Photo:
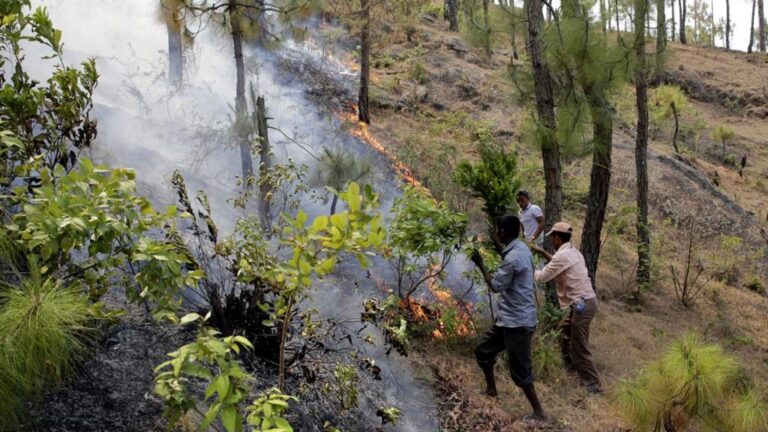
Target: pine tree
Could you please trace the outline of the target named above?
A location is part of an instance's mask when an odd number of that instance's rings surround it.
[[[604,34],[596,30],[597,26],[590,21],[589,15],[579,0],[567,0],[562,3],[561,13],[562,17],[548,41],[548,55],[553,57],[549,64],[558,66],[554,72],[562,85],[558,87],[557,100],[561,112],[558,119],[558,129],[564,138],[568,137],[572,140],[581,135],[573,132],[584,126],[583,113],[588,111],[592,135],[593,158],[588,197],[581,247],[590,276],[594,285],[600,251],[600,238],[606,212],[611,173],[613,126],[614,109],[609,98],[624,81],[622,71],[626,69],[626,53],[609,44]]]
[[[360,0],[360,14],[361,18],[360,41],[360,82],[358,98],[358,119],[362,122],[370,124],[369,103],[370,60],[371,43],[370,36],[370,27],[371,23],[370,16],[370,0]]]
[[[752,12],[751,16],[750,35],[749,44],[747,52],[752,54],[755,38],[755,19],[757,0],[752,0]]]
[[[655,72],[655,79],[657,84],[660,83],[664,72],[664,62],[666,54],[667,36],[665,8],[665,0],[656,0],[657,6],[657,31],[656,44],[655,61],[656,65]],[[674,34],[674,24],[672,33]]]
[[[731,30],[730,7],[730,0],[726,0],[726,27],[725,31],[726,35],[726,49],[730,51],[730,40]]]
[[[759,48],[761,52],[766,52],[766,17],[764,7],[764,0],[757,0],[758,16],[758,26],[759,44]]]
[[[648,108],[648,82],[646,70],[645,39],[643,26],[644,22],[644,14],[648,13],[648,0],[635,0],[635,51],[637,66],[635,78],[636,90],[637,113],[638,117],[637,125],[635,155],[637,194],[637,219],[636,223],[638,263],[636,300],[640,300],[641,293],[650,286],[651,253],[650,230],[648,216],[648,177],[647,158],[649,117]],[[659,29],[657,37],[657,77],[659,68],[663,70],[663,62],[660,66],[658,58],[665,42],[664,19],[664,0],[659,0]],[[658,44],[662,45],[661,51]]]
[[[686,28],[687,14],[687,0],[678,0],[679,8],[679,39],[682,44],[687,44]]]

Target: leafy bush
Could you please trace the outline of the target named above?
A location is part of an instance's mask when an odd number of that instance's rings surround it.
[[[737,361],[715,345],[705,345],[695,334],[689,334],[676,341],[661,359],[646,366],[635,379],[623,381],[618,387],[616,394],[616,403],[619,409],[637,430],[681,430],[698,425],[733,431],[748,431],[765,430],[767,410],[764,396],[748,384],[744,385]]]
[[[431,279],[442,277],[446,267],[463,242],[468,220],[465,214],[452,211],[444,202],[437,202],[422,189],[408,186],[400,198],[396,200],[393,209],[395,216],[390,226],[388,244],[391,249],[390,262],[396,273],[397,279],[397,294],[406,301],[422,286]]]
[[[492,222],[497,218],[517,209],[516,196],[522,182],[517,175],[517,158],[515,154],[504,150],[503,146],[495,142],[488,130],[481,130],[476,144],[480,157],[480,161],[474,164],[468,161],[460,161],[455,176],[455,181],[460,185],[468,189],[473,197],[481,200],[483,204],[483,210]]]

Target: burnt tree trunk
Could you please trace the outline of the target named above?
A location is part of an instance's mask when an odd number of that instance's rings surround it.
[[[757,0],[753,0],[752,9],[751,19],[750,34],[749,44],[747,52],[752,54],[754,45],[755,37],[755,22],[756,8]]]
[[[638,116],[635,155],[637,195],[637,217],[636,226],[638,238],[637,243],[638,262],[637,279],[637,291],[636,300],[640,299],[641,292],[648,288],[650,284],[650,267],[651,261],[650,246],[650,230],[648,218],[648,181],[647,164],[649,119],[648,104],[648,85],[646,69],[645,38],[642,26],[643,14],[648,14],[648,0],[635,0],[636,28],[635,50],[637,59],[636,86],[636,92],[637,112]],[[659,43],[665,44],[664,17],[664,0],[658,0],[657,21],[658,19],[657,50],[660,54]],[[657,73],[659,68],[659,61],[657,56]],[[663,63],[661,67],[663,73]]]
[[[243,124],[246,117],[245,82],[245,71],[243,55],[243,39],[237,8],[236,0],[229,0],[228,7],[228,15],[230,23],[236,69],[236,97],[235,102],[236,130],[237,138],[241,159],[241,166],[243,179],[244,183],[248,177],[253,177],[253,163],[249,144],[247,128]]]
[[[526,0],[525,4],[528,22],[528,52],[532,63],[538,126],[541,138],[541,149],[545,180],[545,233],[561,218],[562,205],[561,160],[555,131],[556,125],[554,90],[554,86],[550,71],[544,56],[543,35],[544,16],[542,10],[542,0]],[[554,305],[558,305],[556,292],[548,286],[548,298]],[[554,251],[550,238],[544,237],[544,247],[550,252]]]
[[[361,44],[360,67],[360,83],[358,105],[358,119],[362,122],[370,124],[369,103],[370,58],[371,43],[370,38],[370,0],[360,0],[361,8],[361,25],[360,40]]]
[[[458,31],[458,0],[446,0],[446,10],[447,18],[449,22],[449,30],[456,32]]]
[[[585,221],[583,231],[581,249],[593,287],[596,285],[596,278],[601,242],[601,234],[606,212],[610,184],[611,170],[612,137],[613,129],[612,109],[604,95],[588,87],[585,91],[591,113],[593,125],[593,158]]]
[[[261,179],[259,183],[261,208],[260,209],[260,216],[262,225],[265,231],[271,230],[271,202],[272,184],[265,179],[272,167],[271,152],[271,147],[269,139],[267,117],[267,113],[265,105],[265,101],[263,97],[258,97],[256,101],[255,114],[255,118],[260,144],[260,166],[259,171]]]
[[[679,33],[680,31],[679,39],[682,44],[687,44],[686,29],[687,7],[686,0],[678,0],[679,4]]]

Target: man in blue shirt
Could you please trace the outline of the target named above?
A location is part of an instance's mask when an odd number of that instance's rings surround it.
[[[526,417],[535,420],[544,420],[546,417],[535,390],[531,358],[531,339],[537,323],[537,314],[534,295],[532,252],[519,238],[521,221],[515,216],[503,216],[497,220],[498,237],[505,246],[502,253],[503,260],[496,274],[492,278],[476,254],[472,257],[492,291],[500,294],[496,322],[483,336],[475,351],[476,359],[484,374],[487,386],[485,393],[490,396],[497,396],[494,372],[494,365],[498,354],[506,350],[510,374],[516,385],[522,389],[534,412]]]

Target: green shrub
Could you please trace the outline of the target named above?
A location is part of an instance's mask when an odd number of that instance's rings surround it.
[[[749,289],[749,290],[760,293],[765,293],[765,288],[759,276],[755,275],[744,285]]]
[[[559,331],[554,330],[541,334],[536,338],[532,354],[532,361],[534,374],[537,379],[546,380],[552,380],[558,376],[561,372],[563,367],[563,363],[558,344],[559,335]]]
[[[424,65],[420,60],[417,60],[412,63],[410,71],[410,75],[413,80],[420,84],[425,84],[429,81],[429,77],[426,69]]]

